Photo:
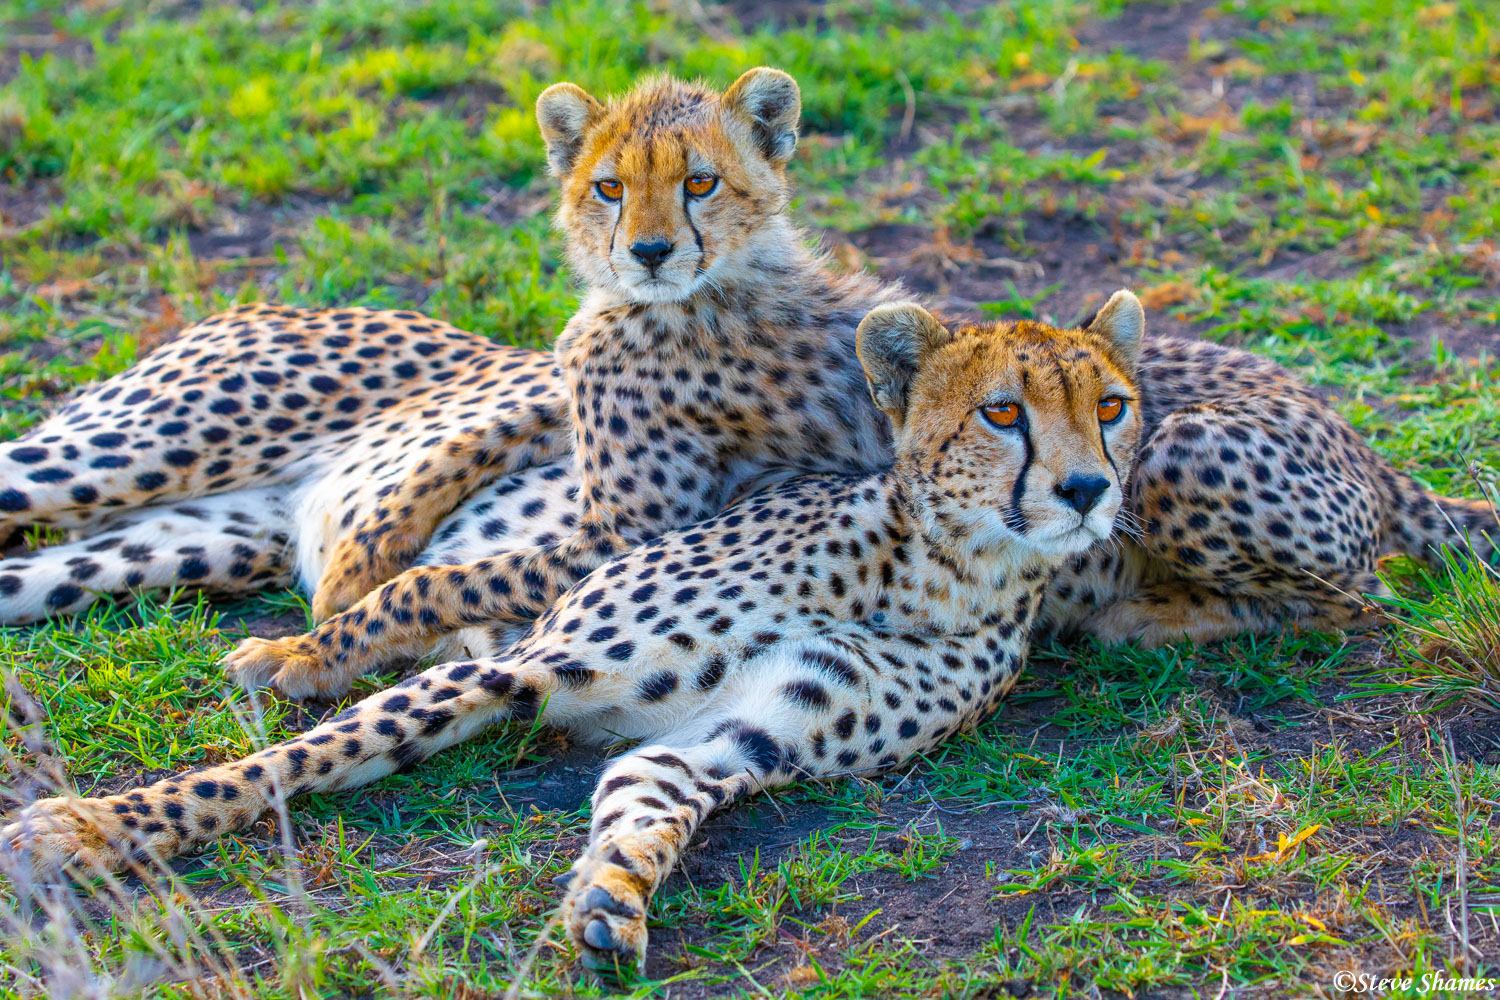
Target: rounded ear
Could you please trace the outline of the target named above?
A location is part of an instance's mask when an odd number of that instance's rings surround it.
[[[907,408],[910,386],[923,361],[930,352],[948,342],[950,336],[947,330],[932,314],[915,302],[880,304],[863,319],[856,332],[856,352],[865,371],[873,401],[899,426]]]
[[[1128,290],[1122,289],[1116,291],[1090,322],[1086,329],[1105,338],[1111,345],[1119,358],[1131,373],[1135,372],[1139,356],[1145,321],[1144,310],[1138,298]]]
[[[721,104],[726,110],[739,115],[749,121],[756,144],[772,163],[780,165],[789,161],[795,150],[800,116],[800,91],[794,79],[785,72],[767,67],[759,67],[746,72],[722,95]]]
[[[561,177],[570,172],[582,145],[583,136],[588,127],[603,113],[603,106],[583,89],[572,83],[564,82],[549,86],[537,99],[536,113],[541,132],[547,148],[550,171],[556,177]]]

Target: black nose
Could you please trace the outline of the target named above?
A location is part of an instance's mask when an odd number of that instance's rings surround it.
[[[658,239],[650,241],[639,241],[631,245],[630,253],[640,261],[652,272],[669,256],[673,249],[673,245],[663,240]]]
[[[1103,476],[1074,474],[1054,486],[1055,494],[1081,514],[1086,514],[1095,507],[1099,499],[1109,488],[1109,481]]]

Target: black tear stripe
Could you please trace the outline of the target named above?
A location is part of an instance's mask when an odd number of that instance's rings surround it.
[[[704,247],[700,233],[693,221],[692,214],[688,207],[689,197],[685,185],[682,191],[682,206],[686,222],[692,234],[700,256],[700,270]]]
[[[616,237],[619,226],[623,216],[622,206],[617,212],[611,232],[611,236],[607,253],[609,257],[612,257],[613,249],[615,245]],[[622,202],[616,204],[622,205]]]
[[[1022,464],[1013,486],[1008,521],[1013,521],[1009,526],[1019,534],[1024,534],[1028,528],[1026,518],[1020,507],[1020,502],[1025,490],[1025,479],[1034,460],[1034,448],[1030,437],[1028,420],[1020,429],[1025,451]]]
[[[1120,473],[1110,450],[1105,432],[1105,424],[1099,423],[1101,445],[1104,455],[1115,475],[1116,481],[1122,491],[1121,506],[1123,510],[1125,499],[1125,482]]]

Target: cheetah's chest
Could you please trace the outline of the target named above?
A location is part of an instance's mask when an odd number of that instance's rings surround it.
[[[778,328],[754,318],[715,313],[665,318],[643,309],[605,311],[560,340],[558,359],[568,378],[577,425],[585,429],[583,447],[607,441],[623,456],[639,459],[686,436],[702,443],[724,463],[723,472],[731,476],[725,499],[744,492],[737,487],[773,468],[822,473],[857,474],[888,466],[891,455],[889,423],[868,398],[863,374],[853,350],[853,326],[830,320],[828,326]]]

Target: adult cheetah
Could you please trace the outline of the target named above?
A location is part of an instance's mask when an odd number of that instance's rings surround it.
[[[606,969],[639,964],[646,954],[646,907],[704,817],[742,795],[797,780],[887,769],[975,724],[994,709],[1020,671],[1045,588],[1061,562],[1111,536],[1142,427],[1134,374],[1144,317],[1135,297],[1121,291],[1087,331],[1061,332],[1032,322],[947,329],[916,305],[885,305],[858,328],[858,349],[873,397],[895,425],[894,465],[874,475],[803,477],[772,487],[690,528],[662,535],[609,562],[569,591],[513,645],[484,658],[444,663],[369,698],[302,736],[246,757],[101,799],[53,799],[31,804],[0,836],[39,866],[118,867],[133,853],[165,858],[247,824],[278,797],[352,787],[416,762],[501,720],[536,717],[599,743],[632,738],[642,745],[609,764],[594,794],[589,845],[564,879],[563,923],[587,963]]]

